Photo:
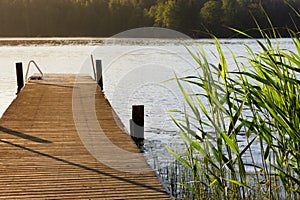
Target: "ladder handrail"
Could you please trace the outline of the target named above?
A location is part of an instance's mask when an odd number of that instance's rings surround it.
[[[33,63],[38,70],[42,76],[43,78],[43,73],[40,68],[39,68],[37,64],[34,60],[30,60],[28,64],[26,73],[25,78],[26,82],[29,80],[27,79],[30,66],[31,63]]]

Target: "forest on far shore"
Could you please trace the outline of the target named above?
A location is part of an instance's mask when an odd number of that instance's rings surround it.
[[[260,37],[259,33],[256,29],[258,23],[260,28],[268,30],[270,27],[266,13],[283,38],[289,36],[287,28],[297,32],[300,27],[300,18],[297,14],[300,10],[300,0],[0,0],[0,36],[3,37],[45,37],[63,36],[66,37],[84,36],[91,37],[108,37],[123,31],[140,27],[163,27],[179,31],[195,38],[206,37],[210,37],[209,33],[213,34],[218,37],[242,37],[227,27],[231,27],[243,31],[255,37]]]

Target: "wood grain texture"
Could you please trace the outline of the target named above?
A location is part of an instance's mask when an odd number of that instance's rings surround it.
[[[33,80],[26,84],[19,94],[6,111],[0,121],[0,199],[169,199],[169,196],[154,172],[150,168],[129,135],[122,129],[122,124],[116,116],[102,92],[97,88],[94,93],[96,117],[101,127],[112,143],[120,148],[138,155],[139,165],[143,170],[138,173],[130,173],[122,170],[118,170],[100,162],[86,147],[75,126],[73,112],[77,108],[72,108],[73,92],[74,87],[84,87],[90,84],[95,84],[90,77],[81,76],[81,81],[75,84],[75,75],[66,75],[50,74],[45,76],[44,80]],[[97,152],[102,148],[104,153],[109,154],[110,152],[105,150],[105,144],[101,144],[96,148]],[[91,127],[88,132],[97,136],[97,132]],[[111,156],[111,162],[118,158]],[[82,115],[90,115],[83,112]],[[136,161],[128,160],[128,163]]]

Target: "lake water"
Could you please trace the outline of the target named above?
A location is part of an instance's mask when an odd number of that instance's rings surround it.
[[[152,168],[157,160],[166,161],[174,159],[164,150],[164,145],[180,148],[180,139],[176,133],[177,129],[171,119],[169,110],[183,110],[185,102],[175,81],[165,81],[174,78],[175,74],[179,76],[193,74],[196,65],[187,49],[197,53],[199,45],[203,46],[211,63],[217,64],[217,60],[214,56],[215,50],[214,41],[210,39],[196,40],[138,39],[126,39],[112,40],[89,38],[75,38],[55,39],[51,38],[30,40],[12,38],[7,41],[0,40],[0,117],[15,97],[16,87],[15,62],[22,62],[25,70],[29,61],[34,60],[44,73],[66,73],[70,74],[86,73],[93,76],[91,57],[102,60],[104,81],[104,92],[125,126],[129,131],[129,120],[131,116],[131,106],[135,104],[145,105],[145,155]],[[234,52],[236,56],[247,56],[247,51],[244,45],[248,45],[255,50],[259,49],[255,40],[248,39],[244,40],[236,39],[221,39],[220,41],[230,66],[234,67],[230,50]],[[293,45],[291,39],[281,39],[282,48],[292,49]],[[32,67],[29,74],[37,73],[36,69]],[[190,92],[194,91],[189,85],[184,86]]]

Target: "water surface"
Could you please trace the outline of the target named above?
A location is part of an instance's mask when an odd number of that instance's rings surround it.
[[[101,59],[103,64],[104,84],[104,92],[125,126],[129,131],[129,120],[131,116],[131,105],[136,104],[145,105],[145,155],[150,165],[154,166],[154,160],[174,160],[165,150],[163,145],[181,149],[181,145],[176,127],[169,116],[182,117],[167,111],[174,110],[184,110],[185,102],[175,81],[168,81],[176,76],[194,75],[197,64],[192,58],[187,49],[193,52],[199,51],[201,45],[207,54],[208,60],[213,64],[217,64],[218,60],[215,56],[216,52],[213,40],[208,39],[198,40],[143,39],[118,39],[108,40],[104,38],[37,38],[33,39],[21,38],[6,38],[0,40],[0,117],[15,97],[16,87],[15,62],[22,62],[25,70],[29,61],[34,60],[44,73],[63,73],[70,74],[87,73],[94,77],[91,59],[91,55],[96,59]],[[249,46],[256,51],[260,50],[255,40],[224,39],[220,40],[224,52],[228,59],[230,70],[235,70],[235,65],[231,57],[231,51],[242,60],[243,56],[248,55],[245,45]],[[282,48],[292,49],[292,43],[290,39],[281,39]],[[183,85],[190,92],[195,92],[193,86]],[[36,69],[32,67],[29,74],[37,73]]]

